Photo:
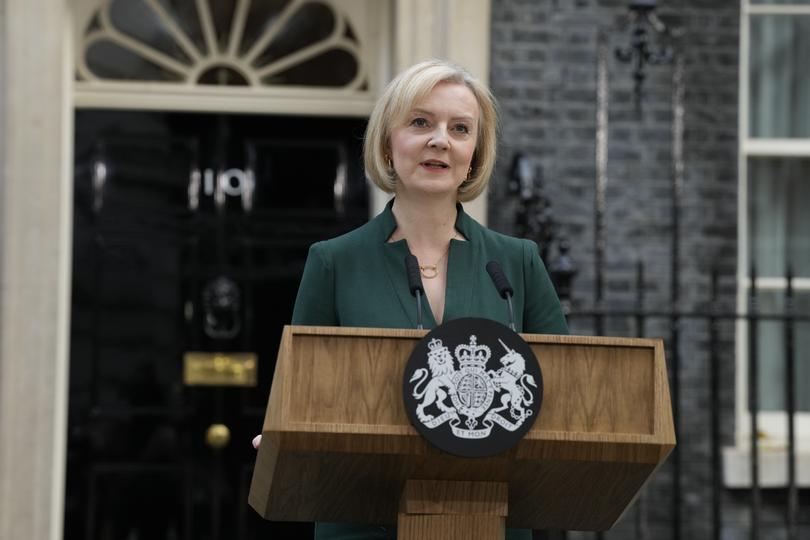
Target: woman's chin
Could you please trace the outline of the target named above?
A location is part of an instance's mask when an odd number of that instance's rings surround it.
[[[460,183],[450,179],[431,178],[433,179],[421,179],[414,181],[403,183],[400,191],[408,195],[424,197],[424,196],[437,197],[456,197]]]

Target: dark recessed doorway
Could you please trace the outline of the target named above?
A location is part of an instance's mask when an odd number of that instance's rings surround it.
[[[76,113],[72,307],[68,463],[65,521],[65,539],[223,539],[312,538],[312,525],[266,523],[246,505],[254,455],[250,440],[261,429],[281,327],[288,323],[308,247],[314,241],[335,236],[368,220],[367,186],[361,169],[361,148],[365,119],[356,119],[82,110]],[[184,356],[189,353],[252,353],[256,357],[257,386],[196,386],[184,381]]]

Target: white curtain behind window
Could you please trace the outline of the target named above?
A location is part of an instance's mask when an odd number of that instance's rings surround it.
[[[749,236],[751,244],[749,266],[754,263],[759,277],[785,277],[789,264],[797,277],[810,277],[810,158],[749,158]],[[760,378],[759,389],[761,410],[785,410],[785,322],[763,320],[758,324]],[[805,381],[810,380],[810,323],[795,323],[794,347],[796,360],[796,390],[798,410],[810,411],[810,394],[804,390]],[[784,289],[778,289],[760,290],[758,294],[758,311],[767,314],[782,314],[786,306]],[[810,292],[797,290],[794,295],[796,313],[810,313]]]
[[[782,15],[757,15],[751,17],[750,66],[749,88],[750,92],[749,118],[750,136],[770,138],[799,137],[810,137],[810,39],[810,16]]]
[[[749,163],[749,202],[749,237],[752,244],[750,266],[752,262],[756,265],[758,275],[762,277],[785,277],[789,263],[795,276],[810,277],[810,159],[784,158],[750,158]]]

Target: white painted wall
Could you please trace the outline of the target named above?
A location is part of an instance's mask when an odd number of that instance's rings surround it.
[[[0,153],[3,157],[0,177],[0,389],[0,538],[58,540],[62,535],[66,430],[71,202],[71,119],[69,49],[67,31],[68,9],[64,0],[0,0],[0,40],[2,92],[0,96]]]

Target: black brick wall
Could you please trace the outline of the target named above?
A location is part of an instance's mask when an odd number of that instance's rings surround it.
[[[491,189],[489,224],[495,229],[513,231],[514,199],[507,194],[506,178],[513,153],[523,150],[537,162],[561,232],[571,240],[580,272],[575,283],[575,305],[589,305],[593,289],[593,204],[595,167],[596,61],[597,29],[614,27],[625,11],[625,1],[541,1],[493,0],[491,82],[502,111],[502,140],[497,178]],[[686,61],[685,180],[683,193],[681,282],[686,309],[699,303],[706,286],[709,266],[718,264],[732,293],[736,265],[737,113],[739,1],[709,2],[692,1],[669,2],[659,10],[663,20],[685,28],[682,51]],[[647,296],[652,304],[669,299],[671,214],[671,125],[670,66],[650,67],[643,117],[637,119],[632,99],[632,82],[629,66],[610,61],[609,173],[606,223],[610,302],[622,302],[632,295],[636,260],[643,260],[648,270]],[[626,35],[617,30],[611,33],[613,46],[626,45]]]
[[[508,194],[507,179],[513,154],[520,150],[536,161],[560,234],[569,239],[579,272],[573,287],[573,313],[594,305],[594,208],[597,32],[611,27],[611,49],[628,44],[628,34],[615,29],[629,2],[616,0],[492,0],[491,86],[501,106],[502,140],[496,176],[490,191],[489,224],[495,229],[514,234],[515,196]],[[720,301],[716,308],[735,309],[737,249],[737,173],[739,0],[681,0],[660,3],[659,14],[669,26],[684,28],[679,49],[685,60],[685,168],[681,210],[679,277],[681,310],[706,310],[712,266],[720,271]],[[646,267],[645,294],[647,309],[671,309],[672,239],[671,66],[652,66],[648,71],[647,94],[641,119],[635,113],[630,66],[610,60],[609,164],[605,229],[606,236],[605,297],[607,308],[633,307],[635,299],[635,267],[640,260]],[[680,376],[679,441],[682,463],[682,533],[684,538],[709,538],[711,533],[708,330],[704,321],[686,320],[681,323],[679,372]],[[646,489],[647,538],[672,539],[672,459]],[[734,324],[721,324],[722,444],[733,445],[734,401]],[[724,538],[748,538],[749,511],[746,493],[723,491]],[[765,502],[763,538],[781,538],[783,498],[768,496]],[[648,322],[645,335],[667,339],[668,361],[673,364],[670,322],[662,320]],[[635,538],[635,508],[606,537],[610,539]],[[633,319],[608,321],[607,335],[634,335]],[[591,320],[573,317],[571,323],[573,333],[590,334],[595,331]]]

